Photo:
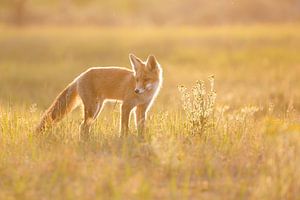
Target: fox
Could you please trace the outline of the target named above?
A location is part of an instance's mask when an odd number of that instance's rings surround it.
[[[129,131],[129,121],[132,110],[135,108],[135,124],[139,135],[145,131],[145,126],[147,114],[158,94],[162,85],[163,80],[161,67],[154,55],[149,55],[146,61],[143,61],[135,55],[131,53],[129,59],[131,65],[131,69],[120,67],[93,67],[88,69],[75,78],[55,99],[51,106],[44,112],[35,132],[42,132],[62,119],[80,104],[80,99],[83,106],[83,110],[84,118],[80,126],[80,137],[87,138],[91,128],[99,115],[106,101],[117,101],[121,102],[120,111],[120,126],[119,128],[120,136],[126,136]]]

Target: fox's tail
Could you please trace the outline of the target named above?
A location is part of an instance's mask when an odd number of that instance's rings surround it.
[[[76,106],[78,94],[77,89],[77,82],[73,82],[67,86],[56,98],[52,104],[45,112],[42,117],[40,124],[36,127],[36,132],[41,132],[43,131],[54,123],[60,120],[68,113],[73,110]]]

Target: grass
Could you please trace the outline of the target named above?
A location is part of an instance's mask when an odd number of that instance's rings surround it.
[[[297,199],[300,193],[300,161],[299,157],[300,149],[300,97],[299,88],[300,58],[298,54],[300,48],[299,25],[256,25],[244,26],[161,28],[141,28],[137,29],[119,28],[70,27],[66,28],[52,27],[32,27],[21,29],[3,26],[0,29],[0,150],[0,199]],[[131,123],[132,135],[124,139],[118,138],[119,106],[114,104],[106,106],[93,128],[92,137],[88,142],[78,141],[78,126],[81,120],[80,110],[77,110],[51,130],[43,135],[36,135],[32,132],[42,113],[60,91],[78,74],[90,66],[109,65],[129,66],[128,55],[131,51],[144,59],[150,52],[156,55],[164,70],[164,82],[162,90],[149,114],[148,129],[144,141],[138,139]],[[216,101],[213,106],[213,112],[203,134],[194,134],[189,125],[188,110],[184,110],[178,86],[183,84],[189,89],[199,80],[203,80],[208,92],[210,87],[206,78],[213,74],[215,78]]]

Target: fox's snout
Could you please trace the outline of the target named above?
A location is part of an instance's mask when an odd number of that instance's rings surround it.
[[[139,88],[141,89],[137,88],[136,87],[135,92],[136,94],[140,94],[144,92],[146,90],[141,88]]]
[[[153,84],[149,83],[144,87],[146,88],[136,88],[135,91],[136,94],[140,94],[146,91],[147,89],[148,91],[151,90],[153,88]]]

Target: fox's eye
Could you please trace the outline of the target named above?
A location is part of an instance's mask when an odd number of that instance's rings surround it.
[[[139,80],[139,78],[136,78],[137,83]]]

